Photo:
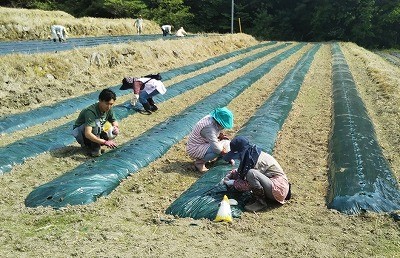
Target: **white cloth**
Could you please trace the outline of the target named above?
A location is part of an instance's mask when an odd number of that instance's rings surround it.
[[[162,25],[161,27],[163,31],[165,31],[169,33],[171,33],[172,27],[171,25]]]
[[[149,94],[155,90],[156,90],[162,95],[166,93],[166,88],[162,81],[154,79],[144,78],[139,78],[135,80],[137,80],[142,82],[145,83],[144,90]]]
[[[176,32],[176,36],[181,37],[183,37],[187,34],[183,27],[179,27],[181,28]]]
[[[131,99],[131,103],[134,107],[135,106],[139,99],[139,95],[137,94],[133,94],[132,98]]]
[[[143,19],[139,17],[139,18],[136,19],[134,24],[135,24],[137,31],[137,33],[141,34],[140,33],[142,32],[143,28]]]
[[[60,25],[52,25],[51,27],[51,31],[52,39],[57,39],[66,40],[66,30],[64,26]]]
[[[135,22],[136,27],[138,28],[142,28],[143,24],[143,19],[141,18],[137,18]]]

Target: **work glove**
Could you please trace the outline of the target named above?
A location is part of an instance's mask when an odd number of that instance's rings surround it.
[[[229,171],[225,176],[225,178],[229,180],[229,179],[233,177],[234,179],[236,175],[235,174],[237,173],[237,169],[233,169]]]
[[[104,142],[104,145],[108,147],[109,148],[113,149],[117,147],[117,145],[114,141],[110,140],[108,140]]]
[[[139,99],[139,95],[137,94],[133,94],[131,101],[131,103],[134,107],[136,105]]]
[[[230,180],[226,175],[224,178],[223,177],[219,183],[222,184],[220,185],[225,184],[225,181],[229,181]]]
[[[230,179],[232,180],[224,180],[224,184],[226,184],[228,186],[233,186],[233,185],[235,181],[236,180]]]
[[[119,130],[118,126],[114,126],[114,128],[112,132],[112,134],[116,136],[117,135],[119,134]]]

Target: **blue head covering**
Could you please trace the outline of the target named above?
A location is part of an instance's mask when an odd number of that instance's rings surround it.
[[[233,114],[228,108],[224,107],[222,108],[217,108],[213,110],[210,114],[210,116],[214,118],[222,127],[226,129],[230,129],[233,128]]]

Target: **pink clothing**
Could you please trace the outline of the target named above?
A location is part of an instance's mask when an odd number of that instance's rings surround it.
[[[247,180],[240,179],[237,172],[237,169],[233,169],[227,176],[228,179],[233,179],[235,180],[233,185],[235,189],[241,192],[250,191],[251,189],[250,185]]]
[[[254,168],[257,169],[271,180],[273,184],[272,189],[272,193],[274,197],[278,202],[283,204],[288,193],[289,189],[289,185],[287,177],[284,172],[282,168],[275,158],[269,154],[262,151]]]
[[[272,183],[272,194],[275,200],[282,204],[285,204],[285,199],[289,191],[289,183],[287,177],[278,162],[270,155],[262,151],[260,155],[254,168],[256,170],[260,173],[269,178]],[[260,182],[253,181],[249,183],[248,178],[244,179],[240,179],[238,173],[236,169],[233,169],[227,176],[228,179],[233,179],[235,180],[233,185],[237,191],[247,191],[251,190],[251,185],[252,183],[254,188],[257,185],[261,187]]]
[[[286,177],[282,176],[275,176],[269,179],[273,182],[272,193],[276,201],[277,201],[282,204],[286,203],[285,202],[285,199],[288,193],[289,189],[289,184]]]

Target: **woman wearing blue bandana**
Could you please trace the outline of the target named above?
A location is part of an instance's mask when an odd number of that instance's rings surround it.
[[[233,126],[233,114],[227,107],[213,109],[211,113],[197,122],[189,136],[187,144],[187,152],[190,157],[195,160],[195,167],[201,172],[205,172],[208,170],[205,166],[206,163],[215,159],[225,154],[229,151],[229,139],[222,133],[223,129],[231,129]]]
[[[240,161],[239,167],[229,172],[223,181],[228,187],[233,187],[239,191],[251,191],[256,200],[254,203],[246,205],[245,210],[254,212],[264,210],[267,206],[266,200],[268,199],[283,204],[290,198],[290,186],[287,177],[278,162],[273,157],[256,146],[249,143],[248,139],[242,136],[237,136],[230,143],[230,150],[223,158],[228,161],[234,159],[236,159]]]

